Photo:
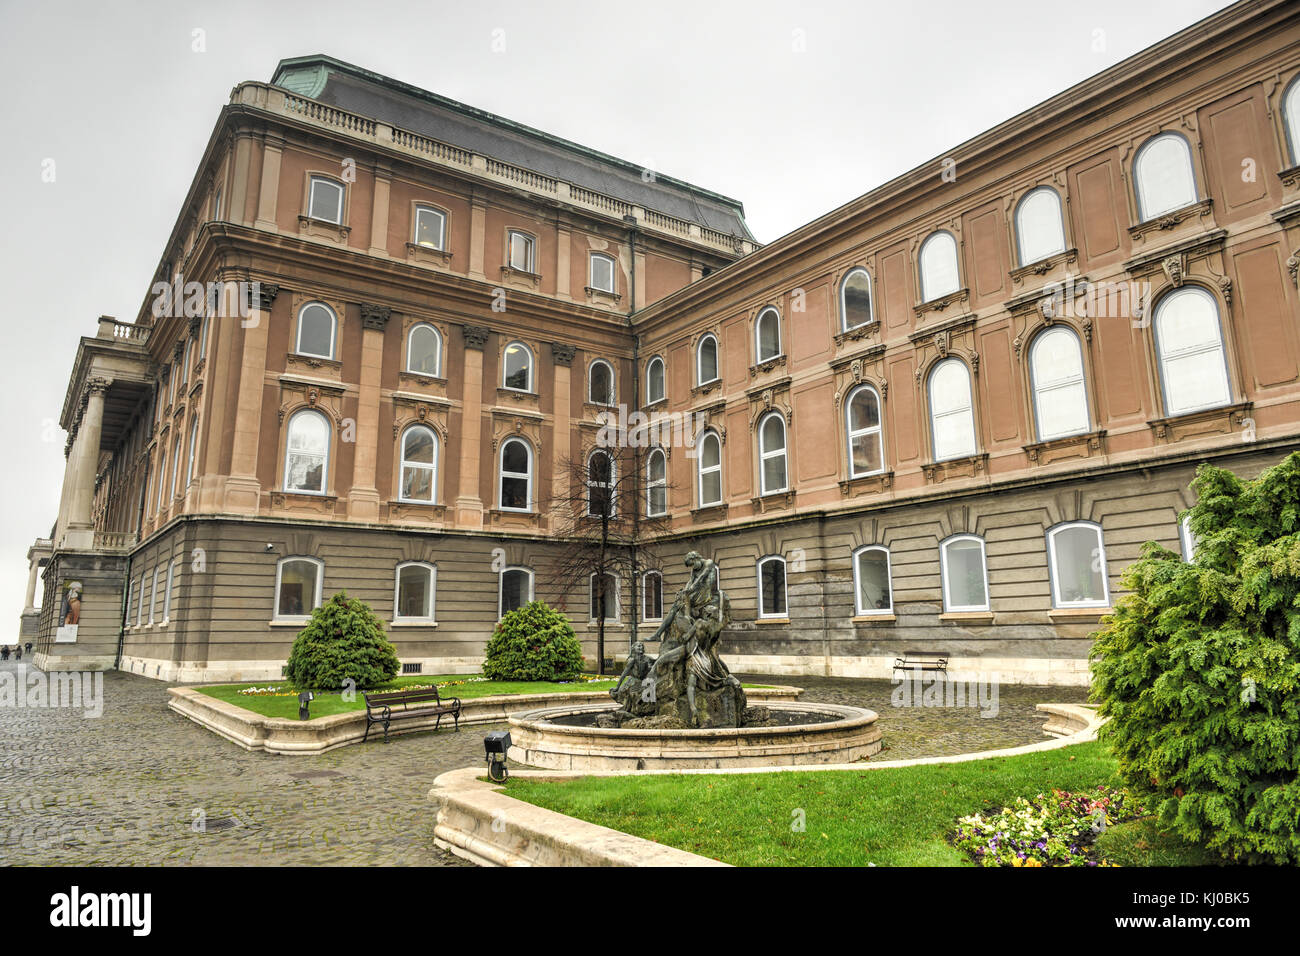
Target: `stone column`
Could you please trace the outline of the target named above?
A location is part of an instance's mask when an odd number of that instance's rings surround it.
[[[459,495],[454,503],[457,527],[482,528],[484,505],[479,493],[480,481],[480,458],[482,450],[482,397],[484,362],[484,347],[490,332],[486,327],[465,326],[463,330],[465,345],[463,364],[463,388]]]
[[[567,223],[557,223],[557,257],[556,280],[556,297],[568,301],[571,297],[570,291],[571,281],[571,233]]]
[[[40,560],[37,556],[29,558],[29,579],[27,587],[24,610],[31,610],[35,609],[35,594],[39,576]]]
[[[348,514],[353,520],[378,521],[380,496],[376,486],[377,453],[381,378],[385,330],[391,314],[389,307],[362,303],[360,307],[363,329],[352,485],[348,493]]]
[[[105,394],[111,381],[101,378],[91,378],[86,385],[85,407],[74,445],[74,478],[69,497],[67,529],[64,534],[63,547],[90,550],[93,546],[93,525],[92,516],[96,470],[101,440]]]
[[[271,308],[280,288],[277,284],[254,283],[249,290],[250,313],[244,333],[236,415],[233,427],[231,474],[226,482],[224,510],[239,513],[254,514],[258,511],[261,489],[257,471],[266,362],[267,342]]]
[[[469,276],[476,279],[485,280],[485,242],[486,220],[486,204],[481,197],[476,196],[471,198],[471,227],[469,261]]]
[[[378,164],[374,170],[373,187],[373,198],[369,254],[376,256],[388,256],[388,227],[390,200],[390,185],[389,170],[386,164]]]
[[[573,479],[570,472],[571,440],[571,367],[575,354],[575,346],[553,343],[551,347],[554,362],[554,433],[552,437],[554,451],[551,495],[553,500],[562,500],[569,495],[568,483]]]
[[[255,227],[263,230],[278,231],[276,213],[283,143],[283,138],[273,134],[267,134],[263,149],[263,157],[256,222]]]

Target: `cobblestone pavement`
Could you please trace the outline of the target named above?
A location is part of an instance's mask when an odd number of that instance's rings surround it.
[[[165,684],[122,673],[103,674],[103,716],[89,720],[80,709],[0,706],[0,864],[7,865],[466,865],[433,845],[435,808],[426,795],[438,773],[483,762],[482,737],[493,725],[473,725],[460,732],[418,733],[311,757],[287,757],[247,752],[167,709]],[[799,677],[806,701],[850,703],[878,711],[890,758],[947,753],[1041,741],[1043,717],[1032,706],[1042,700],[1083,700],[1082,689],[1001,688],[998,717],[980,720],[975,709],[890,707],[888,682]],[[17,672],[19,664],[0,661],[0,671]],[[769,683],[785,680],[757,676],[752,682]],[[201,813],[205,828],[193,825]]]

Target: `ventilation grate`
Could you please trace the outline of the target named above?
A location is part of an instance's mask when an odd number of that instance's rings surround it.
[[[402,674],[418,674],[422,673],[422,663],[404,663],[402,666]]]

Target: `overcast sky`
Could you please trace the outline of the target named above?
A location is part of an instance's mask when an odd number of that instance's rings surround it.
[[[94,335],[100,313],[130,320],[137,313],[221,106],[239,80],[269,81],[279,59],[322,52],[742,200],[752,232],[763,243],[778,237],[1223,7],[1217,0],[1090,0],[1086,4],[1019,0],[819,3],[603,2],[252,2],[0,2],[0,75],[6,92],[0,110],[0,183],[4,229],[3,281],[10,332],[1,354],[6,412],[1,418],[0,643],[15,640],[27,581],[26,548],[53,525],[60,496],[65,435],[56,425],[79,335]],[[54,182],[41,180],[52,158]]]

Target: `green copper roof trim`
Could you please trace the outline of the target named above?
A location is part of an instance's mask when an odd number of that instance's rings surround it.
[[[329,71],[336,71],[378,84],[478,120],[534,138],[556,146],[641,175],[644,167],[505,118],[323,54],[283,59],[278,63],[270,84],[283,87],[301,95],[313,97],[323,90]],[[714,200],[732,207],[744,217],[744,207],[741,201],[655,171],[655,180]],[[289,83],[301,83],[307,67],[320,71],[320,83],[314,94],[301,91]]]
[[[296,94],[309,98],[317,98],[323,90],[328,76],[328,71],[323,64],[318,64],[295,68],[284,69],[282,65],[272,82]]]

